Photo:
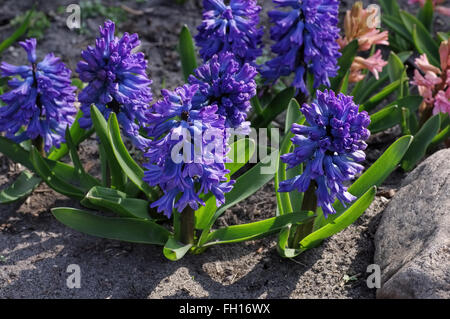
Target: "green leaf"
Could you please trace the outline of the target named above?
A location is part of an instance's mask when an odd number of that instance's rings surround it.
[[[154,244],[163,246],[167,241],[170,235],[169,231],[163,227],[149,220],[138,219],[134,218],[114,218],[99,216],[89,212],[72,208],[53,208],[52,212],[56,219],[67,226],[80,232],[90,235],[104,238],[129,242],[149,244]]]
[[[85,174],[85,172],[78,155],[77,150],[72,140],[70,133],[69,127],[67,125],[65,133],[65,137],[66,143],[69,149],[69,153],[73,164],[75,169],[79,175],[81,175]]]
[[[0,43],[0,54],[6,49],[19,39],[27,30],[32,16],[34,13],[34,9],[31,9],[20,26],[20,27],[15,30],[15,31],[11,36]]]
[[[64,180],[65,182],[77,185],[77,189],[87,192],[90,188],[98,184],[97,180],[88,174],[85,174],[81,179],[72,166],[46,158],[44,159],[39,155],[39,156],[45,163],[48,169],[53,172],[54,175],[60,179]],[[10,140],[0,136],[0,152],[1,152],[13,161],[21,164],[40,175],[30,159],[30,152],[25,151],[21,146]]]
[[[295,93],[295,89],[292,87],[288,87],[276,95],[266,108],[264,108],[262,118],[261,116],[257,117],[253,124],[253,127],[267,127],[273,119],[277,117],[281,113],[286,110],[289,104]]]
[[[184,78],[187,83],[189,75],[193,74],[195,69],[197,68],[197,65],[195,49],[192,37],[189,29],[185,24],[181,31],[179,38],[179,45],[180,55],[182,67]]]
[[[432,38],[430,33],[418,19],[405,11],[400,11],[401,20],[402,20],[407,30],[412,30],[411,33],[413,40],[414,45],[420,54],[426,53],[428,58],[430,62],[436,66],[440,66],[439,50],[438,45],[434,39]]]
[[[291,232],[292,224],[288,224],[281,230],[278,237],[277,246],[277,250],[279,254],[283,257],[290,258],[292,258],[296,256],[300,253],[300,251],[288,247],[290,234]]]
[[[380,186],[389,175],[395,170],[410,146],[413,139],[413,136],[403,136],[396,141],[379,157],[377,161],[370,166],[348,189],[351,194],[358,198],[362,196],[366,192],[373,186]],[[321,213],[316,219],[314,225],[314,231],[324,226],[328,222]],[[346,210],[345,208],[340,202],[336,200],[333,206],[337,212],[335,215],[336,217]]]
[[[246,224],[230,226],[218,229],[210,233],[207,238],[207,242],[204,246],[229,243],[233,243],[260,238],[279,231],[289,224],[302,224],[314,218],[314,213],[310,212],[302,211],[271,218],[256,222]]]
[[[448,40],[450,36],[450,32],[437,32],[438,38],[440,42],[446,41]]]
[[[248,162],[253,155],[255,151],[256,146],[255,145],[255,140],[247,138],[242,138],[233,143],[230,147],[230,151],[227,156],[231,159],[231,162],[225,164],[226,169],[231,171],[226,175],[231,176],[235,173]]]
[[[347,94],[348,87],[349,83],[350,70],[349,69],[346,73],[339,86],[339,92],[344,93],[342,94]]]
[[[6,188],[0,191],[0,204],[6,204],[14,202],[23,198],[31,194],[34,189],[39,185],[42,180],[29,171],[25,170],[19,176],[14,182],[13,184]]]
[[[287,111],[286,115],[285,128],[285,132],[286,136],[290,134],[290,129],[293,123],[302,124],[304,123],[305,119],[303,115],[300,110],[300,107],[296,99],[292,99]],[[278,159],[277,168],[278,175],[275,176],[275,189],[278,190],[279,180],[279,176],[283,176],[283,173],[280,173],[280,169],[285,170],[286,172],[285,179],[289,179],[293,177],[302,173],[302,165],[290,169],[286,171],[287,166]],[[303,194],[296,191],[289,192],[289,197],[292,208],[291,212],[292,211],[300,211],[301,209],[303,198]],[[290,137],[284,137],[290,139],[291,135]],[[278,214],[280,214],[279,209],[278,210]],[[282,168],[279,167],[282,166]]]
[[[362,105],[360,107],[360,111],[364,110],[369,111],[375,107],[376,107],[376,105],[393,92],[400,86],[401,82],[401,80],[396,80],[388,85],[382,90],[373,96],[366,102]]]
[[[217,218],[226,211],[225,210],[252,195],[273,178],[274,174],[263,173],[261,170],[266,164],[266,159],[270,159],[272,157],[272,153],[237,179],[231,191],[225,195],[225,203],[215,211],[211,209],[205,212],[209,214],[204,214],[199,221],[196,221],[196,228],[203,230],[199,243],[200,246],[203,245],[207,234]],[[276,156],[278,152],[274,150]]]
[[[262,116],[263,110],[261,103],[257,95],[256,95],[251,99],[251,103],[252,107],[256,112],[256,114]]]
[[[389,56],[387,68],[390,81],[393,82],[401,78],[402,75],[405,67],[403,63],[399,57],[393,52],[391,51]]]
[[[398,18],[388,15],[382,15],[381,19],[384,24],[391,30],[394,31],[393,33],[398,35],[403,39],[412,44],[411,32],[407,29],[400,18],[400,15]]]
[[[428,149],[431,150],[435,149],[440,144],[446,140],[450,137],[450,125],[448,125],[443,129],[434,137],[429,146]]]
[[[33,165],[29,159],[29,153],[18,144],[4,137],[0,136],[0,152],[2,153],[14,162],[19,163],[31,170],[34,171]]]
[[[400,10],[397,0],[379,0],[379,2],[381,6],[383,11],[385,11],[387,15],[393,16],[395,17],[399,17],[399,12]]]
[[[380,186],[389,175],[395,170],[410,146],[413,139],[413,136],[403,136],[396,141],[379,157],[377,161],[370,166],[349,188],[348,191],[355,196],[358,197],[362,196],[371,186]]]
[[[150,219],[148,210],[149,208],[149,203],[145,200],[133,198],[128,198],[127,194],[113,189],[96,186],[89,191],[81,202],[81,204],[89,208],[108,211],[116,213],[121,217],[127,217],[145,219]]]
[[[375,77],[368,75],[363,81],[358,83],[352,93],[355,98],[355,103],[362,103],[366,102],[367,98],[370,96],[380,87],[388,80],[389,76],[388,72],[388,68],[384,68],[380,74],[378,81]],[[410,57],[412,53],[410,50],[406,52],[401,52],[397,55],[403,63]],[[363,83],[359,86],[358,85],[359,83]]]
[[[339,68],[338,75],[330,81],[331,85],[330,87],[335,91],[339,91],[339,87],[342,87],[341,83],[349,70],[352,64],[357,53],[359,47],[358,40],[354,40],[348,44],[342,51],[342,55],[338,61]]]
[[[113,154],[115,154],[113,150],[109,136],[108,130],[107,123],[101,112],[97,108],[94,104],[91,107],[91,118],[96,132],[107,156],[109,171],[111,178],[111,187],[121,190],[123,190],[125,186],[126,182],[126,176],[123,172],[121,167]],[[112,112],[110,118],[114,117],[116,113]]]
[[[396,105],[400,108],[404,107],[409,109],[411,113],[412,112],[416,112],[419,108],[419,107],[423,100],[423,97],[419,96],[415,96],[411,95],[397,100],[387,105],[385,108]]]
[[[179,242],[173,237],[171,236],[166,243],[163,249],[163,253],[166,258],[172,261],[176,261],[181,259],[190,249],[193,245],[191,244],[186,245]]]
[[[426,28],[430,33],[432,32],[433,18],[433,12],[434,10],[432,0],[427,0],[424,5],[420,10],[418,14],[418,19]]]
[[[338,216],[332,215],[328,217],[330,220],[325,226],[315,231],[309,235],[304,238],[300,243],[301,251],[303,251],[314,247],[323,240],[345,229],[359,218],[370,205],[375,197],[377,187],[373,186],[355,202],[352,206],[348,208],[345,212]]]
[[[76,118],[74,122],[70,128],[70,133],[73,144],[77,146],[82,143],[82,142],[93,134],[94,130],[93,128],[88,130],[81,129],[79,125],[79,119],[83,116],[83,112],[80,110],[77,114]],[[64,143],[60,145],[60,148],[52,150],[48,156],[48,158],[54,160],[59,160],[69,152],[68,145]]]
[[[395,106],[386,107],[370,116],[371,122],[368,128],[372,134],[383,131],[396,125],[400,123],[402,118],[400,109],[397,105],[393,105]]]
[[[292,99],[290,102],[286,115],[284,134],[288,134],[290,131],[293,123],[299,123],[303,116],[303,115],[300,110],[300,106],[296,99]]]
[[[401,110],[402,118],[401,122],[402,134],[405,135],[411,135],[410,123],[409,122],[411,114],[410,113],[409,109],[405,108],[402,108]]]
[[[118,163],[131,181],[136,184],[136,186],[146,194],[150,201],[154,201],[158,198],[158,194],[156,190],[143,181],[144,174],[144,170],[136,163],[128,152],[121,138],[119,125],[116,117],[114,113],[110,117],[108,126],[109,130],[109,135],[112,145],[112,150]]]
[[[35,147],[32,147],[30,154],[30,159],[34,166],[35,170],[46,184],[57,192],[67,196],[73,198],[81,200],[84,196],[83,190],[78,187],[72,185],[67,182],[59,177],[55,172],[51,170],[42,156],[38,152]]]
[[[425,156],[426,150],[432,141],[439,131],[440,126],[440,122],[439,113],[427,120],[427,121],[417,133],[414,137],[414,139],[408,151],[405,155],[401,165],[404,170],[408,171],[412,170],[421,159]]]
[[[290,198],[289,193],[285,192],[278,192],[280,182],[287,180],[287,171],[286,173],[287,165],[281,161],[280,156],[289,153],[292,146],[291,137],[292,139],[293,135],[290,131],[284,138],[280,150],[280,154],[277,158],[277,164],[276,166],[277,170],[275,176],[275,189],[277,201],[278,213],[280,215],[282,215],[293,212],[293,210]]]

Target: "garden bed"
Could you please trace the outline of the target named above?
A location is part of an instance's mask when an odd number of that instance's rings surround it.
[[[70,229],[57,221],[50,212],[50,208],[63,206],[81,208],[78,202],[58,194],[42,183],[26,201],[0,206],[0,298],[200,298],[375,298],[375,289],[366,288],[367,266],[373,263],[374,248],[373,239],[383,210],[399,186],[404,174],[397,169],[379,190],[373,203],[358,221],[340,233],[326,240],[318,248],[304,252],[294,259],[282,259],[276,251],[276,236],[244,243],[210,247],[201,255],[189,255],[177,262],[170,262],[163,255],[160,247],[138,244],[131,244],[88,236]],[[162,87],[172,89],[182,84],[181,67],[176,49],[179,30],[186,23],[192,31],[201,22],[201,7],[198,1],[190,1],[182,7],[167,1],[149,1],[103,1],[110,6],[125,5],[126,19],[119,24],[118,31],[138,32],[150,67],[150,77],[153,81],[152,89],[156,100]],[[65,27],[65,13],[59,13],[58,7],[67,5],[73,1],[58,1],[58,5],[44,1],[38,10],[47,12],[51,23],[39,43],[38,58],[48,51],[60,56],[73,71],[79,59],[79,52],[92,42],[104,17],[98,16],[87,20],[82,35]],[[276,202],[273,182],[270,182],[252,196],[231,208],[217,221],[217,225],[225,226],[264,219],[275,216]],[[0,39],[12,31],[5,23],[30,8],[31,1],[8,1],[0,6]],[[373,163],[400,133],[394,129],[370,138],[366,163]],[[96,176],[100,176],[96,139],[91,137],[80,145],[81,159],[87,171]],[[0,185],[5,188],[23,168],[0,154]],[[67,267],[71,264],[79,264],[82,276],[80,289],[68,289],[66,285]],[[23,51],[15,44],[2,58],[7,62],[20,64],[26,57]],[[352,1],[342,1],[341,14],[351,7]],[[437,18],[435,27],[449,30],[441,18]],[[264,12],[271,8],[271,0],[263,3]],[[262,14],[262,24],[268,25],[267,18]],[[408,1],[399,1],[405,6]]]

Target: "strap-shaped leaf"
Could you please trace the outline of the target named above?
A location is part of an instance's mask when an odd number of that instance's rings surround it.
[[[288,247],[291,230],[293,225],[292,224],[288,224],[283,228],[281,230],[278,237],[277,244],[277,250],[281,257],[292,258],[296,256],[300,253],[298,250],[294,249]]]
[[[383,131],[396,125],[400,123],[402,118],[401,109],[396,105],[386,107],[370,116],[371,122],[368,128],[372,134]]]
[[[14,202],[23,198],[27,196],[39,185],[42,180],[27,170],[24,170],[14,182],[13,184],[6,188],[0,191],[0,204],[6,204]]]
[[[16,29],[12,35],[0,43],[0,54],[6,49],[19,39],[27,30],[32,16],[34,13],[34,6],[33,9],[29,11],[21,25]]]
[[[304,238],[300,243],[301,250],[303,251],[314,247],[323,240],[343,230],[354,222],[359,216],[363,214],[365,210],[369,207],[373,200],[375,196],[376,192],[376,186],[373,186],[364,194],[350,207],[342,214],[337,217],[333,216],[329,216],[330,220],[325,226],[315,231],[309,235]]]
[[[436,66],[440,66],[439,50],[438,45],[432,37],[430,33],[426,28],[417,18],[405,11],[400,12],[401,19],[405,26],[407,30],[411,30],[411,33],[414,45],[420,54],[426,53],[430,63]]]
[[[47,185],[59,193],[60,193],[69,197],[74,198],[79,200],[83,199],[84,195],[83,190],[79,187],[74,186],[67,182],[63,179],[58,176],[55,172],[51,170],[44,159],[38,152],[35,147],[32,147],[30,154],[30,159],[34,166],[35,170]]]
[[[275,184],[275,188],[277,201],[278,213],[280,215],[282,215],[293,212],[292,204],[291,203],[289,193],[285,192],[278,192],[280,182],[287,180],[287,174],[286,170],[287,166],[284,162],[282,162],[279,156],[277,159],[277,169],[274,182]],[[291,138],[294,136],[291,132],[285,136],[281,145],[280,152],[280,156],[285,154],[289,152],[292,146]]]
[[[388,15],[382,15],[381,19],[382,21],[388,28],[392,30],[403,39],[410,43],[412,43],[411,33],[405,26],[400,18],[400,15],[398,18]]]
[[[290,102],[286,115],[286,120],[285,125],[284,134],[288,134],[290,131],[293,123],[299,123],[300,121],[303,117],[303,115],[300,110],[300,106],[296,99],[292,99]]]
[[[171,235],[168,240],[164,246],[163,251],[164,256],[168,259],[172,261],[176,261],[181,259],[190,249],[193,245],[191,244],[186,245],[179,242],[173,237]]]
[[[420,22],[424,25],[429,32],[432,32],[433,18],[433,12],[434,10],[432,0],[426,0],[426,1],[424,5],[420,10],[417,17]]]
[[[369,111],[373,109],[376,105],[393,92],[399,87],[402,82],[400,81],[402,80],[396,80],[385,87],[379,92],[367,100],[364,104],[360,106],[360,111],[364,110]]]
[[[246,224],[230,226],[218,229],[210,233],[207,238],[207,242],[204,246],[229,243],[233,243],[256,239],[262,237],[278,232],[289,224],[302,224],[314,218],[314,213],[310,212],[302,211],[275,217],[256,222]]]
[[[293,123],[302,124],[306,121],[303,115],[300,110],[300,107],[296,99],[292,99],[286,114],[285,134],[289,133]],[[290,200],[292,207],[292,211],[300,211],[302,206],[303,198],[303,193],[298,193],[297,191],[293,191],[289,193]],[[303,170],[303,166],[299,165],[298,167],[292,168],[286,171],[286,179],[289,179],[301,174]],[[276,190],[278,189],[277,183],[275,182]],[[279,165],[277,171],[279,173]],[[276,181],[277,177],[275,177],[275,180]],[[283,167],[286,168],[286,166]]]
[[[83,116],[83,113],[80,109],[77,114],[76,118],[74,122],[70,128],[70,135],[73,143],[76,147],[93,134],[94,130],[93,128],[86,130],[80,128],[78,120]],[[48,158],[54,160],[58,160],[65,156],[69,151],[68,147],[66,143],[62,143],[58,149],[54,149],[49,153]]]
[[[356,103],[363,103],[367,101],[369,97],[389,79],[388,68],[385,67],[379,76],[378,80],[374,77],[368,74],[364,80],[357,83],[352,93],[354,97]],[[401,52],[397,54],[397,55],[403,63],[412,55],[412,51],[404,51],[406,52]]]
[[[156,190],[143,181],[144,174],[144,170],[135,162],[127,150],[121,138],[119,125],[115,114],[112,114],[109,119],[108,126],[109,135],[112,145],[112,150],[115,157],[118,163],[130,180],[141,190],[146,194],[150,201],[154,201],[158,198],[158,194]]]
[[[154,244],[163,246],[167,241],[170,235],[168,230],[152,221],[133,218],[114,218],[99,216],[89,212],[72,208],[62,208],[51,209],[53,214],[57,220],[69,227],[80,232],[90,235],[104,238],[129,242],[149,244]]]
[[[399,57],[393,52],[391,51],[389,56],[387,68],[390,81],[392,82],[401,78],[403,71],[405,67],[403,63]]]
[[[108,211],[116,213],[121,217],[125,217],[146,219],[150,219],[148,210],[149,208],[149,203],[145,200],[133,198],[128,198],[127,194],[113,189],[96,186],[89,191],[81,202],[81,204],[89,208]]]
[[[113,148],[109,136],[108,130],[107,123],[101,112],[97,108],[94,104],[91,107],[91,118],[96,132],[107,156],[109,171],[111,178],[111,187],[121,190],[123,190],[125,186],[126,182],[126,176],[123,172],[121,167],[117,161],[114,155]],[[111,113],[110,117],[116,116],[114,112]]]
[[[253,194],[274,177],[274,174],[262,174],[261,169],[266,165],[264,159],[256,165],[237,179],[231,191],[225,195],[225,204],[216,210],[208,210],[202,217],[201,222],[196,224],[196,228],[204,230],[199,240],[199,245],[201,246],[205,243],[206,237],[210,229],[218,217],[222,215],[225,211],[225,210],[252,195]],[[267,158],[271,158],[270,154]],[[278,152],[274,150],[274,152]]]
[[[434,137],[438,134],[440,126],[440,119],[439,114],[436,114],[427,121],[417,133],[414,137],[414,139],[408,151],[405,155],[401,165],[404,170],[407,171],[412,170],[421,159],[425,156],[426,150],[432,141]]]
[[[423,100],[423,98],[424,97],[411,95],[397,100],[387,105],[385,108],[388,107],[395,105],[399,107],[400,108],[404,107],[409,109],[412,112],[416,112],[419,108],[419,107]]]
[[[251,139],[247,138],[243,138],[234,142],[230,147],[230,152],[226,155],[230,158],[231,162],[225,164],[226,169],[230,170],[228,176],[232,176],[235,173],[248,162],[253,155],[255,151],[256,146],[255,145],[255,141]]]
[[[262,116],[258,116],[253,122],[253,127],[267,127],[271,122],[274,119],[281,113],[286,110],[289,104],[295,93],[295,89],[292,87],[288,87],[282,91],[277,94],[268,105],[263,110]]]
[[[29,153],[18,144],[4,137],[0,136],[0,152],[7,156],[8,158],[17,163],[19,163],[31,170],[34,171],[34,167],[29,158]]]
[[[397,0],[379,0],[379,2],[381,6],[383,11],[390,16],[399,17],[399,13],[400,9]]]
[[[430,144],[428,148],[429,150],[433,150],[435,148],[440,144],[450,137],[450,125],[446,124],[448,125],[443,128],[433,139]]]
[[[413,136],[403,136],[393,143],[378,159],[373,165],[369,168],[349,187],[348,191],[356,197],[358,198],[374,186],[380,186],[384,181],[397,167],[400,163],[411,144],[413,140]],[[327,222],[322,213],[320,213],[316,219],[314,225],[314,231],[324,226]],[[336,200],[333,206],[337,212],[336,216],[339,216],[346,209],[340,202]]]
[[[184,78],[187,83],[189,75],[193,74],[195,69],[197,68],[196,54],[194,45],[192,37],[189,29],[185,24],[182,28],[179,38],[179,47],[181,62]]]

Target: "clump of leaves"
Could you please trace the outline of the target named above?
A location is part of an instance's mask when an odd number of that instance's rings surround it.
[[[39,39],[43,38],[45,31],[51,25],[50,21],[45,13],[41,11],[34,11],[30,18],[28,29],[26,36],[29,37]],[[23,14],[16,17],[11,21],[11,26],[18,27],[23,24],[29,14],[31,10],[30,9]]]

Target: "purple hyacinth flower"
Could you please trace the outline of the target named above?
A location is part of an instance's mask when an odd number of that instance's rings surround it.
[[[218,108],[218,114],[223,115],[226,119],[225,127],[235,129],[244,134],[248,134],[250,130],[250,122],[246,121],[247,117],[247,112],[251,109],[250,99],[256,95],[256,84],[254,79],[257,73],[256,69],[248,63],[241,65],[235,58],[234,54],[230,52],[226,52],[218,55],[214,55],[209,61],[195,71],[195,76],[190,75],[189,84],[196,84],[200,87],[192,101],[196,108],[215,104]]]
[[[261,9],[256,0],[230,0],[227,6],[223,0],[203,0],[203,7],[204,7],[202,24],[198,28],[199,33],[195,37],[196,42],[200,48],[200,55],[206,63],[213,55],[223,52],[233,52],[240,63],[254,63],[257,57],[262,54],[261,46],[262,42],[263,28],[258,28],[259,18],[259,13]]]
[[[52,53],[47,54],[41,62],[36,61],[36,39],[31,38],[19,43],[27,53],[29,65],[16,66],[3,62],[0,67],[3,77],[14,77],[7,82],[12,90],[0,96],[6,105],[0,108],[0,131],[6,131],[6,137],[19,143],[28,139],[33,140],[41,136],[44,142],[44,149],[47,153],[52,146],[59,147],[64,140],[66,127],[72,124],[77,111],[74,105],[76,88],[71,85],[71,71]],[[22,127],[26,127],[22,132],[16,135]]]
[[[325,90],[324,92],[317,91],[317,98],[311,105],[303,104],[301,110],[310,126],[293,124],[291,131],[295,136],[291,139],[296,147],[293,152],[281,156],[282,161],[286,163],[288,169],[304,163],[304,170],[302,174],[293,178],[280,183],[279,192],[289,192],[295,189],[300,192],[306,192],[312,181],[316,182],[317,203],[322,209],[325,217],[336,212],[332,206],[336,198],[344,204],[357,199],[348,192],[343,183],[353,178],[363,170],[363,166],[357,163],[365,159],[364,149],[368,146],[364,141],[371,135],[367,127],[370,123],[370,118],[366,111],[358,112],[358,107],[353,101],[353,97],[340,93],[336,96],[334,92]]]
[[[234,180],[228,181],[225,175],[229,173],[224,164],[228,160],[226,156],[229,149],[226,145],[225,118],[217,113],[217,105],[211,105],[195,110],[192,103],[194,96],[198,90],[198,85],[186,85],[173,91],[162,90],[163,98],[153,105],[148,116],[148,135],[153,138],[145,155],[149,161],[144,166],[146,170],[143,180],[151,186],[159,185],[165,194],[160,199],[152,203],[150,207],[158,207],[158,212],[162,212],[170,218],[174,207],[180,214],[188,204],[194,210],[198,209],[198,204],[204,205],[201,194],[212,193],[216,198],[217,207],[225,202],[224,194],[230,191]]]
[[[142,52],[132,52],[140,43],[137,33],[130,35],[126,32],[120,39],[114,35],[115,29],[114,23],[108,19],[100,29],[100,37],[96,39],[95,47],[90,46],[81,53],[83,60],[78,63],[77,68],[81,81],[89,83],[78,96],[84,116],[79,120],[81,128],[89,128],[92,124],[90,116],[90,106],[94,103],[107,120],[111,112],[115,112],[123,131],[133,142],[138,148],[145,148],[149,141],[139,134],[139,129],[142,123],[145,123],[146,116],[152,97],[150,86],[152,82],[146,75],[147,62]]]
[[[290,7],[291,11],[280,11],[276,10],[269,12],[269,18],[274,25],[271,29],[271,37],[276,43],[272,46],[272,50],[277,56],[265,64],[261,69],[262,76],[268,81],[273,83],[283,76],[288,76],[294,72],[293,86],[304,93],[308,94],[305,82],[306,70],[314,76],[314,89],[321,85],[330,86],[329,78],[337,75],[337,60],[340,56],[339,47],[336,41],[339,37],[338,18],[339,0],[272,0],[280,7]]]

